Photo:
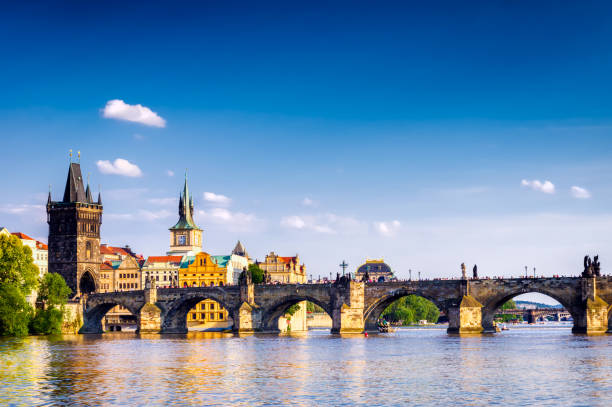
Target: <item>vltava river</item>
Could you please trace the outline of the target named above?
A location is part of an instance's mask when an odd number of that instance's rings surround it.
[[[494,336],[470,337],[450,337],[441,329],[405,329],[391,334],[347,337],[331,336],[325,331],[312,331],[302,337],[268,336],[234,337],[230,335],[194,333],[184,336],[145,336],[123,333],[100,336],[72,336],[60,338],[33,337],[0,340],[0,405],[275,405],[325,406],[330,405],[469,405],[612,406],[612,336],[574,336],[566,326],[557,328],[543,327],[514,328]]]

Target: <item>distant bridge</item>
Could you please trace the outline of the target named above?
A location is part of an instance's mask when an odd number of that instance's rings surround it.
[[[555,321],[560,321],[567,320],[572,316],[569,312],[563,308],[540,308],[528,309],[522,308],[524,309],[502,309],[498,310],[497,314],[516,315],[522,315],[523,319],[524,320],[530,323],[534,323],[546,316],[553,316]]]
[[[83,316],[84,324],[80,333],[102,333],[102,317],[115,305],[122,305],[137,317],[139,332],[187,333],[187,314],[198,302],[208,299],[218,302],[226,309],[234,322],[233,330],[239,332],[277,332],[278,320],[290,306],[304,300],[310,301],[321,307],[332,319],[332,332],[337,333],[361,332],[376,329],[377,321],[384,309],[397,299],[407,295],[421,296],[431,301],[449,317],[448,333],[469,333],[494,332],[494,316],[499,313],[501,305],[517,295],[533,292],[548,295],[562,304],[574,320],[573,333],[605,333],[612,324],[609,318],[612,301],[612,277],[564,277],[560,278],[533,278],[462,280],[431,280],[365,283],[351,281],[325,284],[245,284],[229,286],[149,289],[143,290],[92,294],[83,298]]]

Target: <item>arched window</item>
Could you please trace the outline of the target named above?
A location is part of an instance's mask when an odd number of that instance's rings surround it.
[[[185,281],[183,287],[186,288],[188,287],[187,281],[186,283]]]
[[[219,281],[219,286],[223,286],[224,285],[222,281],[220,283]]]
[[[211,287],[214,286],[214,282],[211,282],[210,285]]]
[[[205,287],[206,285],[205,281],[204,283],[203,281],[201,284],[201,287]]]

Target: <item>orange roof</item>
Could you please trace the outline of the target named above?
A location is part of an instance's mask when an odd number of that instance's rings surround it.
[[[295,261],[296,257],[284,257],[278,256],[279,261],[283,263],[289,263],[293,261]]]
[[[148,263],[164,263],[169,262],[178,263],[182,260],[182,256],[150,256],[146,259]]]
[[[110,248],[104,245],[101,245],[100,248],[100,253],[103,254],[115,254],[113,250]]]
[[[13,232],[15,233],[10,233],[13,235],[19,238],[19,239],[26,240],[34,240],[34,239],[27,235],[23,233],[19,232]]]
[[[44,250],[48,250],[48,246],[42,242],[38,241],[36,241],[36,247],[39,249]]]
[[[107,262],[105,262],[101,264],[100,269],[103,270],[113,270],[113,267]]]

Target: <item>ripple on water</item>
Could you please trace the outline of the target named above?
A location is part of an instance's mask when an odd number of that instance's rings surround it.
[[[83,405],[93,403],[103,405],[315,405],[471,405],[536,405],[549,406],[572,405],[609,405],[612,392],[612,336],[589,337],[572,335],[568,326],[552,329],[541,327],[515,328],[497,335],[465,337],[448,336],[443,329],[401,329],[394,333],[380,335],[339,337],[320,330],[296,337],[264,335],[237,337],[222,334],[192,333],[186,336],[115,334],[100,336],[66,336],[62,338],[32,337],[0,340],[0,404],[5,405]]]

